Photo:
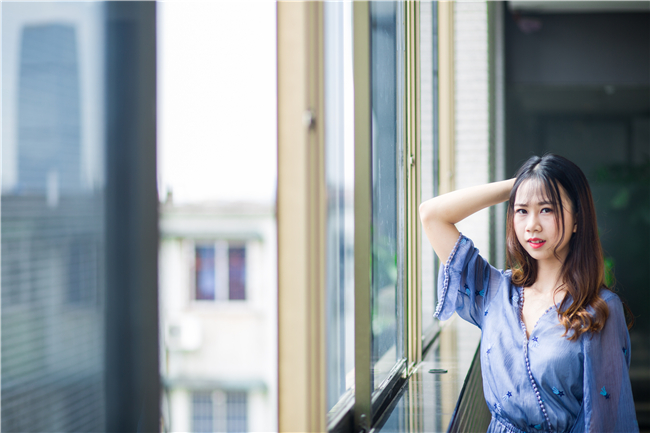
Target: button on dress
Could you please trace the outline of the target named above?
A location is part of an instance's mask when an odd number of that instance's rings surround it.
[[[523,288],[512,284],[510,271],[497,270],[485,260],[467,237],[460,235],[447,263],[441,266],[438,287],[438,304],[434,315],[444,321],[455,313],[481,329],[481,361],[484,395],[492,415],[488,432],[638,432],[629,375],[630,355],[630,340],[620,299],[611,291],[603,289],[600,294],[609,307],[609,316],[603,330],[597,333],[583,333],[575,342],[561,336],[566,329],[559,321],[556,307],[552,307],[542,315],[527,337],[521,315],[524,299]]]

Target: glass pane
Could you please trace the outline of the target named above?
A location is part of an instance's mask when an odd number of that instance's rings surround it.
[[[104,9],[101,3],[14,3],[2,2],[2,190],[1,205],[2,355],[1,424],[4,431],[105,431],[104,344],[104,264],[105,260],[104,227],[104,80]]]
[[[374,389],[376,389],[387,376],[397,360],[403,358],[403,258],[404,195],[403,174],[403,122],[402,118],[403,96],[403,24],[401,2],[371,2],[371,66],[372,130],[372,357]]]
[[[211,392],[194,392],[192,395],[192,431],[198,433],[210,433],[214,431],[213,423],[214,425],[214,405]]]
[[[195,281],[196,289],[195,299],[200,300],[215,300],[215,248],[212,246],[207,246],[205,247],[196,247],[196,283]]]
[[[437,2],[421,2],[420,7],[420,55],[421,75],[421,141],[420,158],[421,192],[420,203],[438,194],[438,146],[437,117],[438,101],[437,90],[438,86],[437,73]],[[421,239],[422,325],[423,336],[431,336],[434,328],[434,321],[433,314],[435,310],[436,296],[435,286],[437,279],[437,258],[423,230]]]
[[[332,409],[344,393],[354,385],[354,176],[352,61],[352,2],[332,2],[324,3],[325,21],[325,97],[326,123],[325,128],[326,182],[328,195],[326,272],[327,308],[327,409]]]
[[[248,430],[248,394],[245,392],[235,391],[231,391],[226,394],[227,414],[226,431],[234,433],[247,432]]]
[[[229,300],[245,300],[246,298],[245,286],[246,282],[246,251],[244,247],[229,247]]]

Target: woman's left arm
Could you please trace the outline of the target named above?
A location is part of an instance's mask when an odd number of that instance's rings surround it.
[[[627,328],[621,301],[616,294],[604,292],[609,309],[609,316],[605,325],[601,331],[590,336],[585,334],[583,338],[585,347],[584,360],[584,380],[583,409],[585,413],[585,431],[592,432],[638,432],[634,403],[629,376],[630,356],[631,352],[629,334]]]

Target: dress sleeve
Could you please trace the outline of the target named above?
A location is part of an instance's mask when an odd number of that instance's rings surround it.
[[[480,328],[489,303],[494,297],[504,277],[501,271],[494,268],[482,257],[474,246],[472,241],[461,234],[447,262],[441,266],[438,281],[438,304],[434,316],[442,320],[448,320],[455,311],[464,319],[474,324]]]
[[[585,347],[584,366],[584,382],[583,407],[585,418],[585,432],[638,432],[633,398],[629,376],[630,356],[630,341],[621,301],[615,294],[607,291],[604,297],[609,307],[609,316],[605,325],[601,332],[582,336]]]

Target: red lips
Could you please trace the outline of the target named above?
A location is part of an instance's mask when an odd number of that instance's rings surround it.
[[[535,249],[539,248],[545,244],[546,242],[547,241],[537,238],[531,238],[527,240],[527,241],[531,247]]]

